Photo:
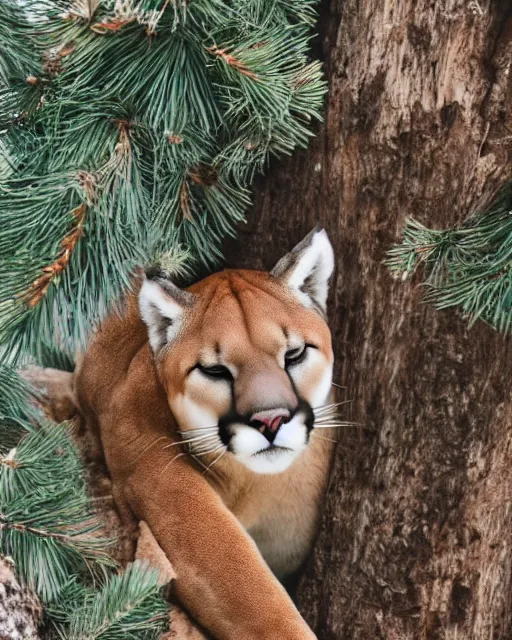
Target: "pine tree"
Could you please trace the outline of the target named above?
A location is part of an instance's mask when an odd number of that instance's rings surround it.
[[[63,638],[156,638],[166,625],[166,610],[155,572],[137,562],[118,576],[89,500],[82,467],[66,426],[51,423],[34,406],[34,392],[13,370],[28,361],[72,369],[73,352],[84,345],[89,333],[131,283],[136,268],[156,261],[177,274],[220,264],[222,240],[233,234],[250,203],[250,184],[272,156],[287,154],[307,144],[314,119],[318,121],[325,90],[319,63],[309,60],[309,44],[316,15],[314,0],[259,0],[0,0],[0,554],[12,557],[17,574],[43,601],[48,635]]]

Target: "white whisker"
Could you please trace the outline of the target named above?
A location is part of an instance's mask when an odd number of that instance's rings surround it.
[[[199,436],[185,440],[174,442],[170,444],[163,447],[163,449],[167,449],[176,446],[184,444],[187,444],[200,441],[211,439],[217,437],[213,435],[202,435],[204,436]]]
[[[328,419],[319,420],[315,420],[314,424],[324,425],[327,424],[338,425],[343,426],[355,424],[358,424],[351,421],[347,421],[332,419],[326,418]]]
[[[217,438],[215,442],[209,442],[205,443],[201,446],[193,449],[195,454],[200,455],[204,455],[206,454],[213,449],[215,449],[216,445],[220,442]]]
[[[313,410],[316,413],[325,412],[333,409],[339,406],[345,405],[345,404],[353,402],[353,399],[348,399],[350,400],[346,400],[330,404],[318,406],[319,407],[314,407]]]
[[[340,389],[347,389],[347,387],[345,386],[343,386],[333,382],[331,382],[332,386],[333,386]]]
[[[191,453],[190,455],[205,471],[205,472],[209,470],[209,467],[201,460],[195,455]],[[214,470],[210,470],[210,472],[219,478],[218,473]]]
[[[159,477],[161,478],[164,473],[169,466],[176,460],[181,457],[187,455],[187,453],[179,453],[168,462],[164,467]]]
[[[355,424],[354,422],[342,419],[343,418],[339,415],[329,415],[325,416],[319,416],[316,420],[315,418],[315,423],[329,423],[350,424]]]
[[[178,431],[178,433],[186,433],[196,431],[212,430],[216,430],[218,429],[218,425],[210,425],[208,426],[204,426],[193,428],[188,429],[184,431]]]
[[[315,422],[314,424],[314,428],[336,428],[341,427],[354,426],[363,427],[362,423],[348,422],[327,423],[321,422]]]
[[[209,449],[208,450],[199,452],[197,451],[194,452],[196,455],[203,456],[214,453],[225,447],[225,445],[221,443],[218,447]]]
[[[314,423],[313,428],[316,429],[320,429],[325,428],[325,429],[329,428],[330,429],[337,428],[342,425],[330,424],[324,424]]]
[[[140,452],[139,453],[135,459],[135,461],[136,461],[153,446],[161,440],[164,439],[171,439],[167,436],[161,436],[157,438],[147,446]]]
[[[205,469],[207,468],[205,464],[195,455],[191,453],[190,452],[190,456],[199,464]]]
[[[218,437],[216,433],[212,434],[207,434],[193,437],[180,441],[183,443],[191,442],[195,442],[209,439],[216,438]]]
[[[228,449],[227,448],[211,463],[210,464],[203,473],[203,476],[206,472],[210,471],[213,466],[227,453]]]
[[[197,437],[205,435],[209,435],[218,433],[218,431],[215,427],[214,429],[208,430],[204,432],[201,431],[197,433],[193,430],[181,431],[176,432],[182,437],[188,438],[193,437]]]

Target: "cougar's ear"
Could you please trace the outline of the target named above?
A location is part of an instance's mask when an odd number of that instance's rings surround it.
[[[285,281],[288,285],[299,297],[305,306],[314,307],[323,315],[325,314],[329,283],[334,267],[334,254],[332,246],[324,229],[317,227],[310,232],[294,249],[280,260],[271,272],[274,277]]]
[[[168,273],[157,266],[146,269],[146,275],[139,294],[139,305],[141,316],[148,328],[149,342],[155,354],[173,339],[178,332],[183,314],[193,305],[196,296],[175,286],[172,282]]]

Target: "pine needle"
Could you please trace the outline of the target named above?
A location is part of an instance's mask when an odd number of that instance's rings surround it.
[[[320,118],[326,88],[319,64],[309,60],[309,30],[315,18],[314,2],[261,2],[199,0],[189,3],[141,0],[134,2],[78,0],[29,0],[30,21],[12,0],[0,4],[0,47],[10,54],[0,62],[0,92],[10,95],[8,107],[0,107],[5,125],[0,131],[0,338],[12,360],[27,351],[40,358],[39,344],[51,344],[54,333],[65,337],[64,351],[72,352],[83,345],[89,332],[130,284],[134,267],[149,262],[154,255],[185,248],[191,266],[215,266],[221,259],[220,245],[242,220],[250,202],[250,185],[256,173],[265,169],[270,156],[286,154],[309,142],[311,122]]]
[[[510,331],[512,320],[512,185],[507,185],[490,208],[486,211],[474,213],[466,222],[455,228],[440,231],[428,229],[413,219],[406,220],[403,243],[390,250],[387,263],[393,274],[405,280],[423,266],[426,291],[426,301],[434,303],[438,309],[458,307],[471,326],[480,319],[503,333]]]

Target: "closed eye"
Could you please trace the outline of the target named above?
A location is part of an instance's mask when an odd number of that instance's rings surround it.
[[[313,345],[305,343],[303,346],[291,349],[285,353],[285,367],[293,366],[299,364],[305,360],[307,355],[307,350],[310,348],[318,348]]]
[[[196,368],[204,375],[212,379],[219,379],[223,380],[232,381],[233,377],[231,373],[228,368],[222,365],[207,366],[197,363]]]

